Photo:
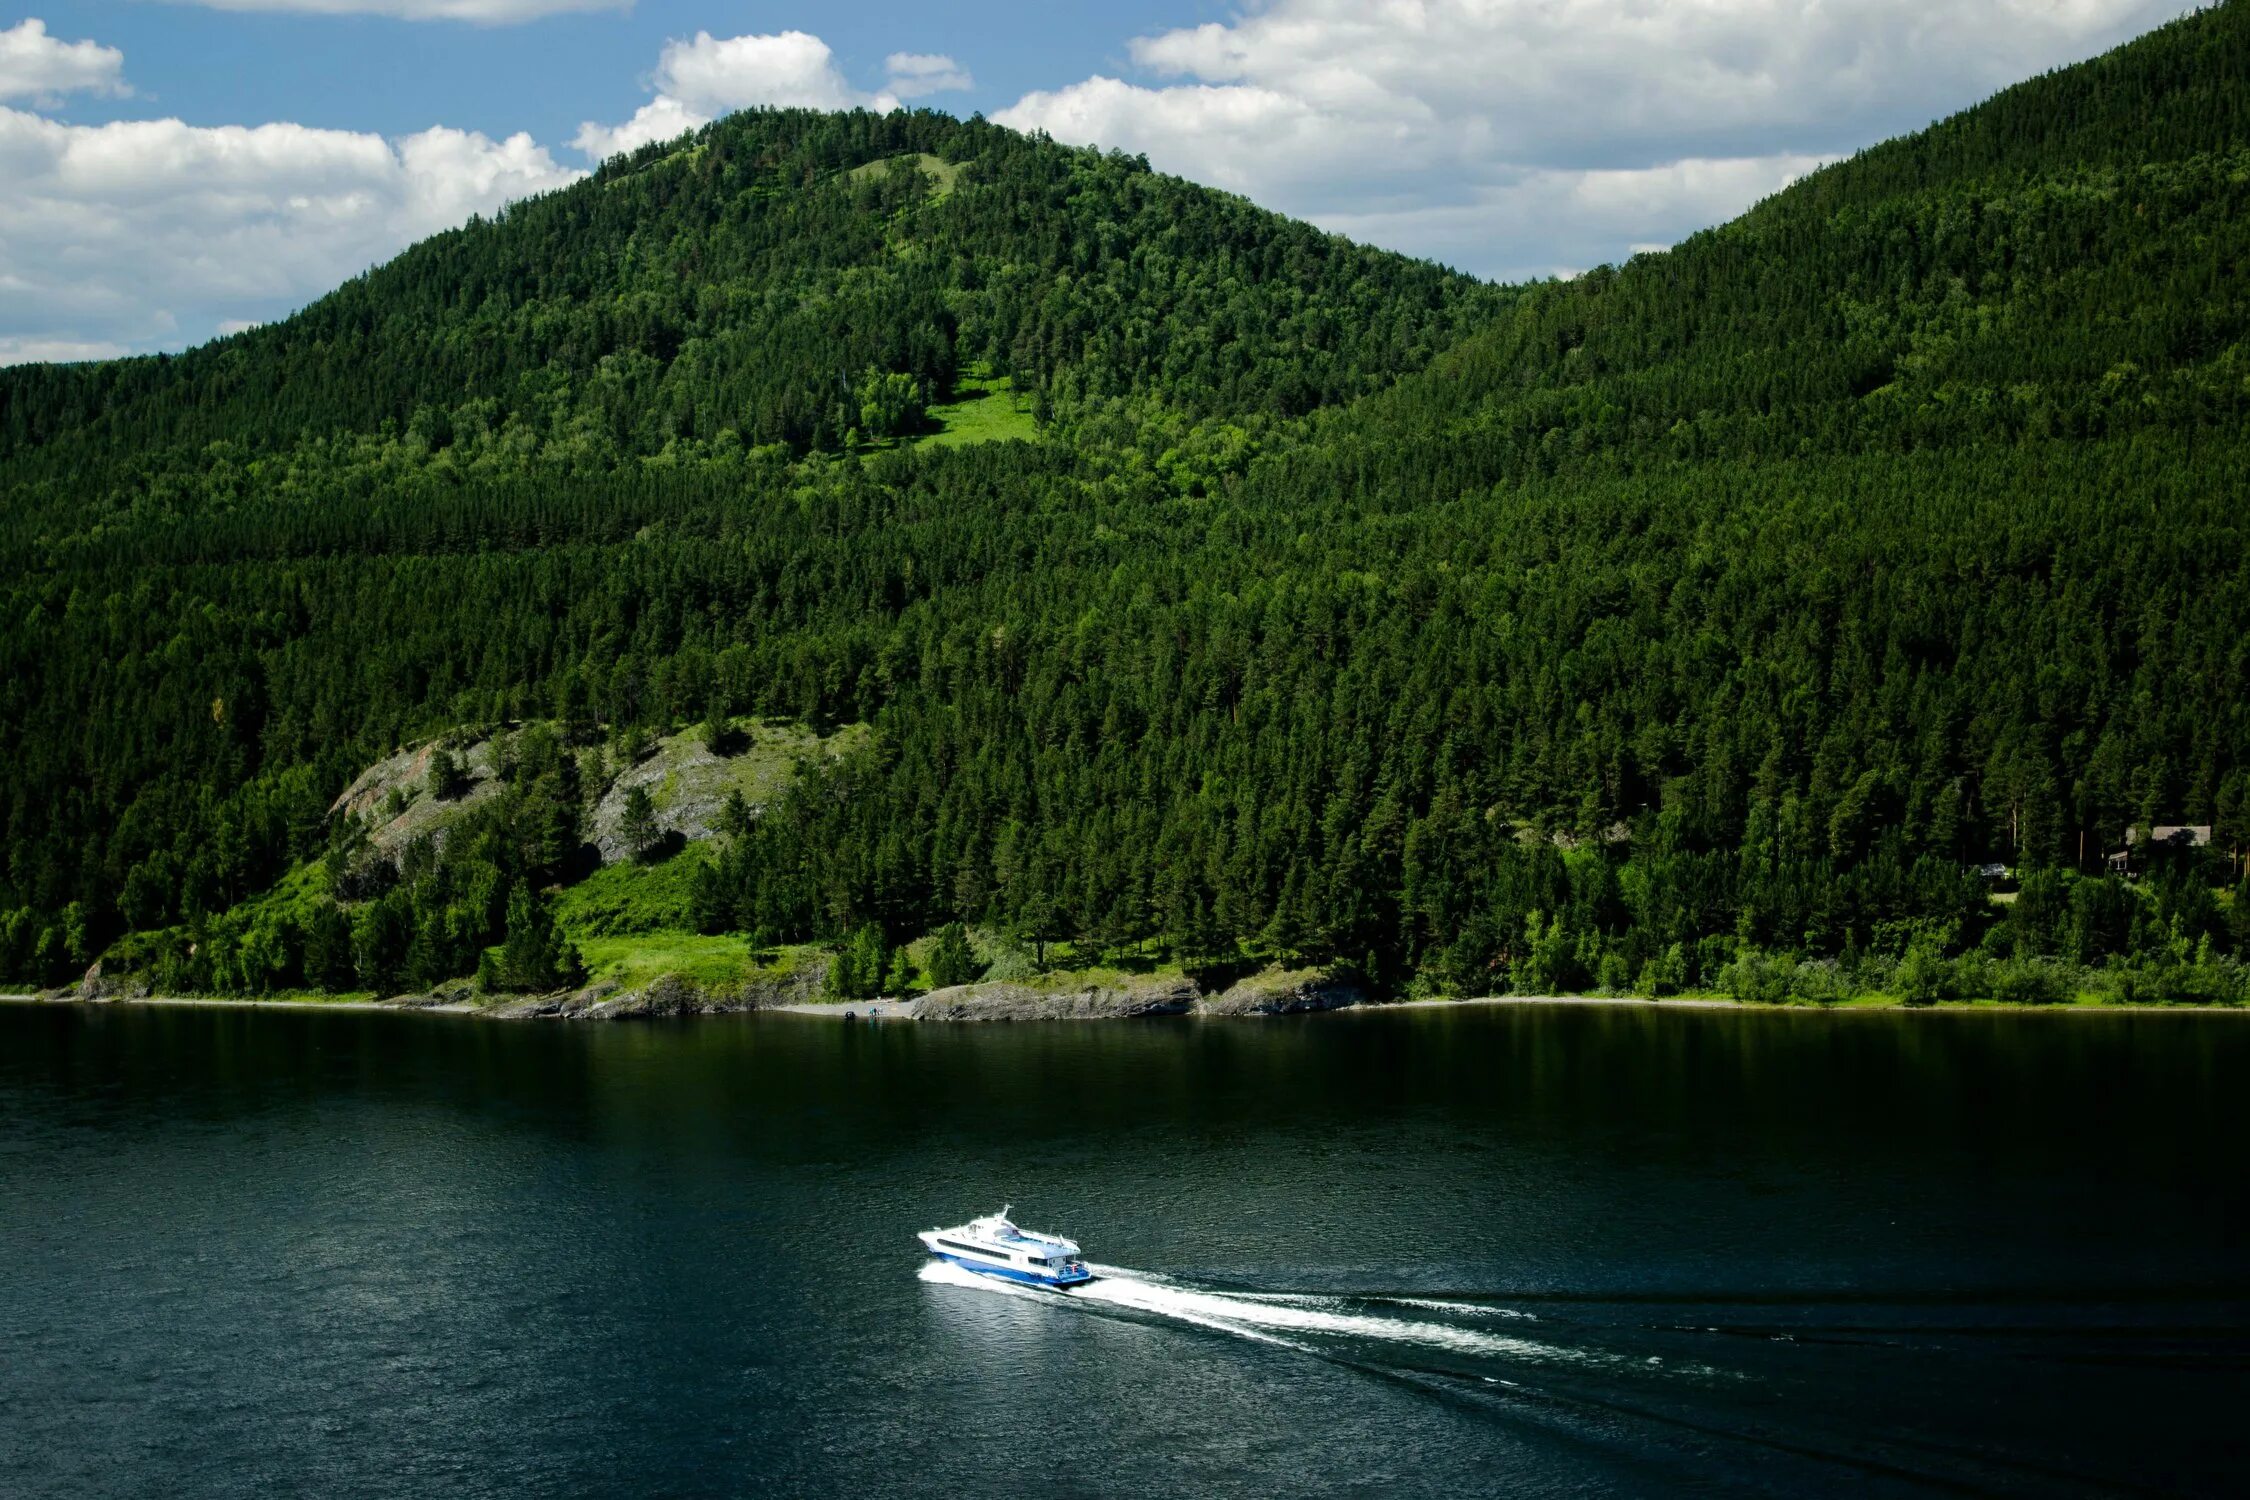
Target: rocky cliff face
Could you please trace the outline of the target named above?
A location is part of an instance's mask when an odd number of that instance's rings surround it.
[[[663,738],[646,758],[617,772],[594,806],[586,829],[604,864],[616,863],[633,855],[623,827],[627,799],[636,787],[650,794],[661,841],[691,842],[712,836],[730,795],[740,793],[754,817],[781,794],[798,768],[816,759],[836,757],[865,738],[866,726],[848,726],[824,738],[799,725],[756,725],[739,731],[716,753],[697,730]]]
[[[753,817],[782,792],[798,769],[814,759],[837,757],[866,738],[866,726],[851,725],[824,736],[801,725],[740,722],[717,753],[697,729],[655,739],[646,755],[630,765],[609,768],[605,779],[587,789],[593,800],[586,822],[586,835],[606,865],[633,854],[623,829],[626,800],[636,786],[650,793],[660,841],[676,844],[711,838],[731,793],[740,792]],[[330,807],[330,816],[357,815],[367,828],[373,849],[394,860],[415,836],[427,834],[441,845],[449,828],[467,812],[501,793],[492,738],[458,732],[401,750],[364,770]],[[439,798],[431,787],[432,764],[441,748],[452,753],[463,772],[460,790]]]
[[[468,810],[498,795],[503,787],[494,772],[493,746],[489,738],[450,743],[446,736],[398,752],[363,771],[329,809],[330,818],[355,814],[368,829],[370,843],[379,853],[394,859],[417,835],[428,834],[441,844],[447,828]],[[440,799],[431,790],[431,769],[440,749],[449,749],[464,770],[464,788],[456,795]]]

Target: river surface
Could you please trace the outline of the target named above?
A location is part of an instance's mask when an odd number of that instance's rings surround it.
[[[1584,1007],[1472,1007],[1260,1021],[868,1026],[780,1016],[598,1026],[361,1013],[0,1006],[0,1495],[1408,1495],[2229,1491],[2250,1458],[2250,1017],[2180,1015],[1806,1014]],[[1080,1238],[1103,1279],[1072,1295],[1006,1289],[925,1266],[911,1234],[1007,1203],[1022,1223]]]

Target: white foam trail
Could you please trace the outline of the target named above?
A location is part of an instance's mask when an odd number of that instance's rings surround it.
[[[1487,1304],[1443,1299],[1390,1296],[1378,1299],[1387,1303],[1464,1316],[1503,1318],[1526,1321],[1538,1321],[1536,1314]]]
[[[1544,1365],[1572,1365],[1580,1370],[1649,1370],[1649,1361],[1592,1349],[1582,1349],[1413,1318],[1386,1318],[1348,1311],[1349,1301],[1304,1293],[1240,1293],[1201,1290],[1168,1277],[1117,1266],[1087,1266],[1094,1280],[1068,1289],[1029,1286],[933,1259],[922,1263],[921,1280],[1054,1304],[1086,1304],[1123,1309],[1314,1355],[1319,1349],[1288,1334],[1357,1338]],[[1533,1313],[1427,1298],[1380,1298],[1385,1302],[1445,1313],[1531,1318]],[[1731,1373],[1705,1365],[1655,1366],[1678,1373],[1726,1380]]]
[[[1574,1363],[1591,1362],[1585,1354],[1543,1343],[1440,1323],[1338,1311],[1334,1302],[1324,1306],[1194,1290],[1146,1279],[1134,1274],[1103,1267],[1095,1281],[1071,1290],[1072,1299],[1099,1302],[1184,1320],[1424,1345],[1460,1353]]]
[[[1584,1366],[1619,1364],[1615,1357],[1487,1331],[1434,1322],[1350,1312],[1344,1299],[1303,1294],[1244,1294],[1201,1291],[1153,1274],[1115,1266],[1092,1264],[1097,1280],[1068,1292],[1073,1299],[1100,1302],[1209,1326],[1220,1325],[1239,1331],[1261,1328],[1334,1335],[1439,1348],[1455,1353]],[[1463,1311],[1459,1305],[1431,1299],[1387,1299],[1448,1313]]]
[[[1256,1302],[1314,1307],[1340,1308],[1355,1304],[1373,1304],[1420,1309],[1455,1317],[1539,1322],[1536,1314],[1477,1301],[1371,1293],[1327,1294],[1237,1292],[1228,1295]],[[1163,1284],[1164,1278],[1145,1273],[1140,1279]]]
[[[1538,1315],[1485,1302],[1457,1298],[1421,1297],[1383,1293],[1309,1293],[1232,1291],[1222,1295],[1241,1301],[1336,1309],[1359,1303],[1372,1303],[1421,1309],[1459,1317],[1496,1318],[1536,1322]],[[1098,1275],[1126,1278],[1161,1286],[1181,1284],[1158,1273],[1134,1271],[1118,1267],[1092,1264],[1088,1267]]]
[[[1377,1316],[1349,1311],[1350,1300],[1302,1294],[1227,1293],[1201,1290],[1161,1275],[1090,1263],[1096,1280],[1068,1289],[1038,1288],[968,1271],[949,1262],[930,1260],[920,1270],[921,1280],[1064,1305],[1079,1304],[1088,1312],[1108,1306],[1306,1352],[1319,1353],[1317,1346],[1290,1335],[1321,1335],[1436,1348],[1453,1353],[1553,1366],[1648,1371],[1650,1362],[1604,1351],[1578,1349],[1435,1321]],[[1530,1317],[1507,1310],[1430,1299],[1388,1298],[1382,1300],[1448,1314],[1464,1312]],[[1688,1365],[1673,1372],[1721,1378],[1728,1373],[1702,1365]]]
[[[924,1283],[948,1285],[1050,1302],[1112,1300],[1099,1298],[1081,1298],[1085,1286],[1065,1292],[1031,1286],[1002,1278],[970,1272],[953,1263],[933,1259],[924,1263],[918,1275]],[[1198,1315],[1185,1309],[1166,1309],[1164,1314],[1180,1321],[1232,1334],[1259,1342],[1311,1353],[1309,1345],[1229,1320]],[[1105,1285],[1100,1280],[1091,1285]]]

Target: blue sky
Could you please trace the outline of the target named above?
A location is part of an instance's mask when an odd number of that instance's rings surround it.
[[[884,81],[884,59],[894,52],[953,54],[971,68],[977,87],[938,101],[950,112],[997,111],[1033,89],[1130,67],[1127,43],[1133,36],[1227,18],[1236,8],[1206,3],[1095,3],[1091,0],[932,0],[893,5],[638,0],[630,7],[559,13],[513,25],[411,20],[382,15],[216,9],[186,0],[50,0],[0,9],[0,27],[37,15],[58,39],[91,39],[123,51],[135,98],[73,98],[59,114],[83,122],[171,113],[200,126],[283,119],[397,136],[441,123],[501,136],[528,129],[538,140],[567,140],[586,117],[625,117],[648,98],[641,84],[668,38],[802,30],[819,36],[834,49],[846,77],[873,91]]]
[[[2192,8],[2191,0],[1177,0],[801,4],[786,0],[158,0],[0,0],[0,364],[177,348],[284,313],[427,234],[518,197],[568,184],[607,154],[758,102],[888,108],[903,100],[1148,155],[1153,164],[1368,241],[1504,280],[1563,274],[1676,242],[1859,146],[1911,129],[2042,70],[2084,58]]]

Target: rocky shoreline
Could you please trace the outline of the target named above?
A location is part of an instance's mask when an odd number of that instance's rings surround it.
[[[15,998],[60,1003],[164,1003],[453,1012],[501,1020],[608,1020],[655,1019],[770,1011],[857,1021],[869,1019],[983,1023],[1049,1020],[1102,1020],[1184,1015],[1259,1016],[1342,1009],[1366,1002],[1356,984],[1320,970],[1267,970],[1213,993],[1181,975],[1111,976],[1077,985],[1065,974],[1033,983],[988,980],[893,1000],[837,1001],[821,999],[824,972],[817,967],[733,985],[705,986],[680,975],[664,975],[635,988],[604,979],[580,989],[537,995],[497,997],[480,994],[465,980],[429,992],[360,1001],[306,999],[233,999],[157,996],[133,978],[105,979],[97,968],[78,984]]]
[[[1186,976],[1119,977],[1088,984],[988,982],[957,986],[895,1001],[801,1004],[771,1007],[804,1014],[835,1015],[850,1019],[905,1019],[942,1022],[1000,1022],[1050,1020],[1126,1019],[1161,1016],[1257,1016],[1340,1009],[1362,1004],[1366,997],[1354,983],[1317,970],[1268,970],[1212,994]]]
[[[1498,995],[1372,1002],[1353,982],[1321,970],[1267,970],[1213,993],[1180,975],[1086,977],[1054,974],[1036,983],[986,981],[895,999],[840,1001],[822,999],[824,970],[817,967],[735,985],[706,987],[680,975],[664,975],[637,987],[602,980],[581,989],[541,995],[492,997],[459,980],[431,992],[382,998],[158,996],[135,979],[103,980],[97,971],[79,984],[33,993],[0,993],[0,1002],[88,1005],[137,1004],[235,1008],[448,1013],[511,1021],[663,1019],[762,1012],[856,1022],[905,1020],[968,1023],[1070,1020],[1123,1020],[1152,1017],[1257,1017],[1352,1009],[1408,1010],[1470,1006],[1594,1006],[1700,1010],[1779,1010],[1850,1014],[1895,1012],[1906,1008],[1894,1002],[1821,1006],[1745,1002],[1717,996]],[[2016,1005],[1947,1000],[1918,1010],[1922,1014],[2250,1014],[2250,1006],[2164,1003]]]

